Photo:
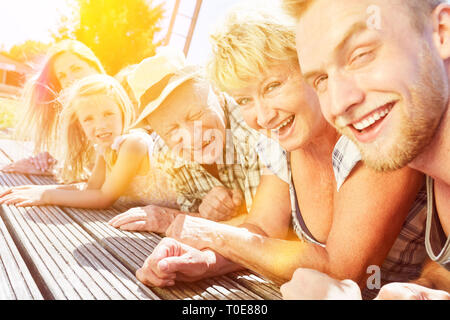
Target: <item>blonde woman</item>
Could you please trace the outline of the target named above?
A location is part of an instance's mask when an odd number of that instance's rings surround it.
[[[79,80],[68,92],[60,118],[60,136],[58,153],[63,161],[61,176],[65,181],[71,181],[86,174],[91,157],[96,156],[95,166],[84,190],[78,190],[73,186],[27,186],[11,188],[0,196],[0,203],[19,206],[56,205],[84,208],[107,208],[122,196],[130,200],[176,208],[176,195],[170,183],[151,164],[153,141],[152,137],[141,131],[128,131],[134,118],[134,108],[126,92],[114,78],[104,75],[92,75]]]
[[[82,43],[75,40],[64,40],[54,45],[50,50],[46,60],[38,73],[26,83],[22,102],[23,108],[19,123],[16,130],[18,138],[25,139],[31,139],[34,144],[35,156],[18,161],[3,168],[2,171],[36,174],[51,174],[51,170],[55,161],[51,154],[55,145],[56,126],[61,108],[58,98],[60,92],[76,80],[92,74],[105,74],[104,69],[92,50]]]

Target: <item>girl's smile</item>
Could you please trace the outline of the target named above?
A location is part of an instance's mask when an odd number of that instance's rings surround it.
[[[80,99],[77,112],[78,119],[86,136],[93,144],[98,144],[108,148],[114,141],[114,139],[122,134],[123,128],[122,112],[117,102],[113,98],[103,94],[99,94],[86,97]]]

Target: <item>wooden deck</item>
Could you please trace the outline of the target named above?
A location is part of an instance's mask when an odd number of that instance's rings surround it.
[[[122,205],[117,205],[107,210],[91,210],[49,206],[24,208],[2,205],[0,209],[0,299],[17,300],[29,299],[64,300],[142,300],[281,300],[278,286],[251,272],[237,272],[192,283],[181,283],[169,288],[148,288],[136,279],[135,273],[162,238],[158,234],[150,233],[124,232],[111,227],[106,223],[114,216],[129,209]],[[30,154],[29,146],[10,140],[0,140],[0,167]],[[55,184],[51,178],[40,176],[4,173],[0,172],[0,188],[28,184]]]

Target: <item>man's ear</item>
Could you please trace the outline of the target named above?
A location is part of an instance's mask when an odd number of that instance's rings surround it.
[[[441,4],[434,10],[432,15],[433,23],[433,36],[436,47],[438,50],[442,59],[445,60],[450,58],[450,5],[446,4]]]

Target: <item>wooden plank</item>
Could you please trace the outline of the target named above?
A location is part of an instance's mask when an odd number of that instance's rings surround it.
[[[11,159],[3,152],[2,151],[1,149],[0,152],[0,166],[2,167],[10,163],[11,163]]]
[[[143,263],[146,258],[161,239],[157,234],[123,232],[110,227],[106,222],[118,213],[125,211],[127,207],[114,206],[116,208],[102,212],[98,210],[84,210],[64,208],[63,210],[86,231],[130,270],[134,273]],[[282,298],[278,286],[249,271],[245,271],[203,281],[195,284],[181,284],[169,289],[152,288],[162,299],[272,299],[277,300]],[[13,158],[17,156],[17,152],[13,152],[15,143],[0,141],[0,148]],[[52,178],[43,176],[28,176],[33,184],[54,184],[55,182]]]
[[[12,227],[32,262],[35,266],[47,287],[47,293],[56,299],[158,299],[157,295],[138,281],[122,264],[103,248],[88,234],[60,209],[56,207],[45,207],[17,208],[13,206],[2,206],[4,217]],[[13,174],[0,174],[0,185],[7,186],[31,183],[24,176]]]
[[[18,250],[1,217],[0,218],[0,300],[41,300],[44,299],[24,262],[24,261]]]
[[[148,257],[159,242],[161,237],[155,234],[145,234],[130,232],[124,232],[111,227],[106,223],[118,212],[113,209],[107,210],[95,210],[63,208],[69,215],[89,232],[108,250],[115,253],[118,258],[128,268],[134,272],[143,265],[144,261]],[[178,284],[177,286],[165,289],[157,288],[152,289],[164,299],[184,299],[188,298],[199,299],[203,297],[206,299],[220,299],[221,295],[217,292],[217,297],[199,287],[194,287],[183,284]]]
[[[146,257],[149,256],[161,239],[159,235],[152,233],[126,232],[111,227],[106,223],[114,216],[125,210],[125,207],[120,210],[114,208],[107,210],[83,210],[68,208],[63,209],[76,221],[80,224],[107,248],[121,256],[123,258],[117,257],[130,269],[134,271],[142,265]],[[196,297],[209,293],[216,299],[272,299],[280,299],[279,292],[273,289],[261,289],[257,294],[252,285],[257,286],[262,284],[251,278],[242,279],[232,275],[203,280],[195,283],[184,284],[184,286],[190,287],[195,293]],[[186,287],[182,288],[180,283],[172,289],[186,290]],[[158,291],[158,294],[164,294],[165,292]],[[134,251],[138,251],[142,254],[138,255]]]
[[[116,257],[124,263],[129,269],[134,271],[142,265],[145,259],[159,242],[161,237],[156,234],[124,232],[111,227],[105,223],[119,213],[126,211],[128,207],[123,205],[117,205],[109,210],[90,210],[63,208],[76,221],[85,227],[85,228],[93,237],[97,239],[113,252],[117,254]],[[224,296],[228,299],[263,299],[278,300],[282,298],[278,286],[249,271],[243,271],[236,273],[232,273],[221,278],[207,279],[202,283],[196,283],[204,292],[208,292],[207,288],[214,288],[213,295],[222,300]],[[51,184],[55,182],[49,177],[38,176],[30,176],[36,184]],[[201,293],[198,287],[195,294],[196,297]],[[163,298],[166,291],[157,293]],[[225,292],[222,287],[227,287],[231,289]],[[225,285],[221,287],[218,283],[220,282]],[[142,240],[135,240],[138,238]]]
[[[18,141],[10,139],[0,139],[0,149],[1,149],[9,156],[12,161],[16,161],[25,158],[30,157],[33,153],[33,144],[30,142]]]
[[[281,300],[282,298],[279,286],[265,279],[261,276],[251,272],[247,271],[241,271],[239,272],[234,272],[227,275],[231,280],[237,282],[246,288],[264,297],[268,300]]]

